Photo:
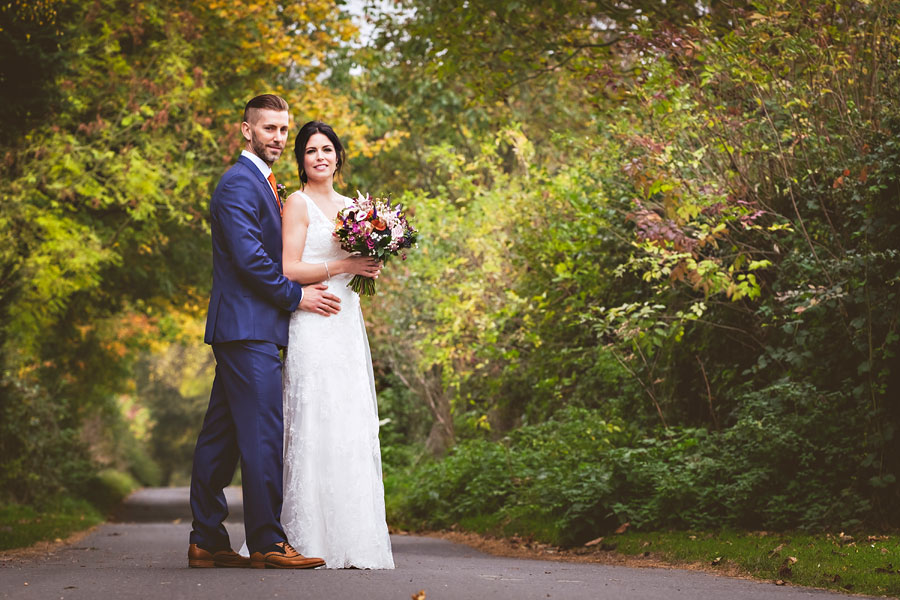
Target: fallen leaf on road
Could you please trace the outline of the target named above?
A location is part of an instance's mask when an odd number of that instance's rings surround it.
[[[712,560],[711,563],[712,566],[716,566],[720,564],[722,560],[722,557],[720,556]]]
[[[426,594],[424,590],[420,590],[420,591],[416,593],[411,596],[411,600],[426,600]]]
[[[588,547],[594,546],[598,544],[603,541],[604,537],[602,536],[587,542],[583,546]]]
[[[785,581],[779,579],[775,581],[775,585],[782,586],[786,585],[785,584]]]

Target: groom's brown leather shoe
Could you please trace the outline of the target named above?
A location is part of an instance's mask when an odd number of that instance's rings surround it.
[[[192,543],[189,547],[188,556],[189,567],[194,568],[211,568],[215,567],[224,568],[248,568],[252,565],[250,559],[242,556],[230,549],[217,551],[212,553]]]
[[[286,542],[280,542],[262,551],[251,553],[250,559],[252,568],[302,569],[307,569],[319,567],[325,565],[325,561],[321,558],[305,557],[299,553]]]

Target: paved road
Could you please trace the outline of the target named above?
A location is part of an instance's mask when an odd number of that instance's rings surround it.
[[[687,571],[554,562],[493,557],[444,540],[412,536],[392,537],[396,567],[394,571],[325,570],[291,571],[236,569],[187,569],[186,552],[190,522],[186,488],[140,490],[127,502],[117,521],[105,524],[77,543],[59,548],[49,555],[30,559],[14,559],[0,563],[0,598],[65,600],[117,598],[250,600],[255,598],[404,600],[423,589],[428,600],[484,599],[489,600],[555,599],[568,600],[690,600],[709,599],[750,600],[773,599],[782,600],[846,598],[838,594],[734,579]],[[227,524],[233,543],[239,546],[243,537],[241,524],[236,520]],[[229,505],[236,508],[230,519],[239,518],[240,494],[229,490]]]

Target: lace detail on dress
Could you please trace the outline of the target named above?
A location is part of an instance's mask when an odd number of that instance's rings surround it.
[[[290,542],[301,554],[325,558],[327,568],[394,568],[386,521],[379,440],[377,406],[370,354],[358,295],[346,286],[352,275],[340,273],[326,282],[330,292],[341,298],[341,311],[336,315],[326,317],[298,310],[292,314],[284,372],[284,496],[282,524]],[[332,235],[333,225],[309,197],[300,193],[307,205],[310,220],[302,260],[312,263],[335,260],[348,256]]]

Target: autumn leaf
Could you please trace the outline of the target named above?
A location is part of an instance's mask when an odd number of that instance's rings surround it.
[[[625,531],[629,528],[630,524],[630,522],[625,522],[627,523],[623,523],[620,527],[616,529],[614,533],[616,534],[620,534],[625,533]]]

